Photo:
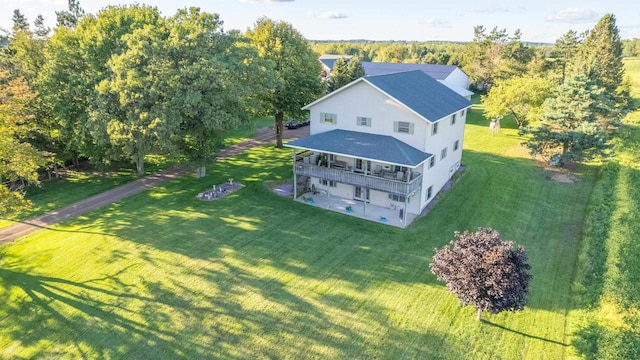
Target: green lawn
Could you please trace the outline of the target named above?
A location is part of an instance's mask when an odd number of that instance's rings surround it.
[[[216,164],[208,178],[197,180],[189,176],[0,247],[0,358],[204,358],[517,359],[564,358],[570,341],[565,314],[571,310],[571,285],[575,270],[585,209],[594,182],[595,170],[585,167],[577,184],[551,183],[522,149],[515,129],[506,121],[499,135],[490,137],[487,123],[476,108],[470,115],[464,145],[463,163],[465,172],[428,215],[404,230],[322,210],[273,195],[262,182],[290,177],[290,150],[278,151],[269,145]],[[476,323],[473,309],[461,307],[427,269],[434,249],[448,243],[455,230],[471,230],[487,225],[527,248],[533,273],[529,306],[524,312],[484,316],[485,323]],[[245,188],[214,202],[197,202],[194,195],[231,177],[245,184]]]
[[[623,121],[624,125],[618,131],[619,136],[616,140],[616,156],[603,170],[591,200],[585,225],[585,235],[577,269],[576,280],[573,286],[576,306],[568,313],[568,325],[575,335],[572,341],[576,355],[586,359],[640,359],[640,282],[640,241],[640,163],[640,110],[629,114]],[[633,83],[632,92],[636,102],[640,106],[640,58],[624,59],[626,71]]]
[[[53,210],[58,209],[138,178],[130,164],[119,164],[122,166],[113,166],[104,172],[93,170],[67,171],[67,175],[58,179],[43,181],[40,187],[34,186],[27,188],[26,198],[32,202],[33,206],[29,209],[0,218],[0,228],[12,225],[16,222],[31,218]],[[249,122],[237,129],[228,132],[223,146],[229,146],[256,136],[257,129],[273,124],[273,119],[255,118]],[[176,164],[176,162],[168,160],[164,157],[151,155],[146,157],[146,174],[154,173],[167,168]]]

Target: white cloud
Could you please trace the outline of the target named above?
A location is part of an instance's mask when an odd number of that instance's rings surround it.
[[[451,26],[448,21],[447,21],[443,19],[430,18],[426,20],[425,20],[424,24],[428,27],[437,27],[444,28],[451,27]]]
[[[325,12],[321,14],[319,14],[318,18],[329,19],[344,19],[349,17],[346,14],[340,13],[336,11],[328,11],[330,12]]]
[[[595,11],[585,8],[566,8],[546,17],[546,21],[552,22],[575,23],[583,23],[592,22],[598,20],[598,15]]]

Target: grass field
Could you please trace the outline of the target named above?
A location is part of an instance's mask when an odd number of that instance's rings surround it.
[[[121,184],[137,179],[134,169],[128,164],[120,164],[120,166],[113,166],[105,171],[98,171],[94,169],[74,171],[70,169],[62,178],[43,181],[40,187],[32,186],[27,189],[26,198],[32,202],[33,206],[18,213],[9,214],[4,217],[0,218],[0,228],[11,225],[18,221],[25,220],[52,210],[60,208],[103,192]],[[256,129],[273,124],[273,119],[255,118],[243,126],[228,133],[223,146],[229,146],[256,136]],[[145,165],[147,174],[154,173],[176,164],[161,156],[148,156]]]
[[[552,183],[525,153],[513,125],[505,122],[499,135],[490,137],[487,124],[476,107],[469,116],[463,154],[464,173],[428,215],[404,230],[317,209],[272,194],[262,182],[290,177],[290,150],[279,151],[270,146],[258,148],[217,164],[208,178],[197,180],[189,176],[0,247],[0,358],[221,358],[556,359],[566,356],[570,340],[565,317],[572,307],[571,288],[579,250],[582,223],[596,171],[586,166],[580,174],[581,181],[574,184]],[[473,309],[463,307],[427,269],[434,249],[448,243],[455,230],[471,230],[487,225],[527,248],[533,273],[529,306],[524,312],[484,316],[486,322],[476,323]],[[197,202],[194,196],[205,188],[225,181],[231,176],[246,187],[216,202]]]
[[[603,170],[591,200],[585,225],[585,234],[574,285],[575,307],[569,312],[568,323],[574,334],[572,355],[587,359],[640,359],[640,286],[638,282],[640,274],[640,202],[640,110],[628,115],[624,120],[616,144],[616,157]],[[632,95],[640,107],[640,58],[625,59],[625,70],[633,82]]]

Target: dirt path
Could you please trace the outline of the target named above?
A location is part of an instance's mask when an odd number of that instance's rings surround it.
[[[193,169],[186,167],[175,167],[128,183],[70,205],[12,225],[4,228],[0,229],[0,245],[13,241],[32,232],[85,213],[128,197],[162,184],[193,171]],[[234,156],[250,148],[267,144],[275,140],[275,135],[272,129],[266,128],[261,130],[255,138],[236,144],[221,150],[216,157],[222,159]],[[293,130],[285,130],[283,137],[287,139],[303,137],[309,135],[309,126]]]

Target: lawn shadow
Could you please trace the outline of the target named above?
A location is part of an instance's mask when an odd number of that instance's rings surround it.
[[[484,324],[504,330],[513,333],[532,339],[536,340],[540,340],[546,342],[558,345],[565,346],[565,347],[569,345],[562,342],[530,334],[525,333],[517,330],[515,330],[499,324],[493,323],[485,319],[480,320]]]

